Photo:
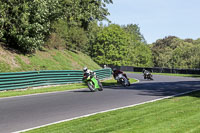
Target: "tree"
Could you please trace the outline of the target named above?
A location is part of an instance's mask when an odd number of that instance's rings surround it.
[[[105,26],[99,33],[98,31],[96,41],[92,46],[91,55],[92,57],[97,63],[102,64],[123,65],[135,66],[146,67],[150,67],[153,65],[152,62],[152,56],[150,48],[139,39],[132,40],[134,36],[135,38],[139,33],[132,32],[128,32],[127,29],[124,29],[124,26],[120,26],[115,24],[110,24],[112,25]]]
[[[1,29],[3,29],[3,36],[1,32],[1,36],[5,39],[1,39],[0,41],[4,41],[10,45],[11,46],[16,48],[25,53],[35,51],[35,50],[43,45],[45,39],[49,33],[50,29],[50,23],[55,20],[57,15],[55,14],[59,14],[59,9],[60,11],[58,0],[44,0],[46,1],[38,0],[31,1],[27,0],[23,0],[19,1],[15,0],[11,0],[7,1],[0,1],[3,3],[1,3],[3,7],[3,12],[1,17],[1,21],[3,21],[3,25],[1,25]]]
[[[128,51],[129,39],[126,35],[126,32],[118,25],[112,24],[107,27],[105,27],[102,31],[98,33],[97,37],[96,42],[97,43],[93,44],[93,59],[99,64],[106,64],[121,65],[125,65],[127,60]]]
[[[88,46],[86,50],[88,52],[85,52],[91,56],[92,57],[94,57],[93,53],[94,55],[93,49],[93,45],[95,45],[97,41],[97,36],[100,31],[101,33],[103,29],[103,25],[101,23],[99,26],[97,21],[93,21],[95,22],[91,22],[88,28],[87,32],[88,42]]]
[[[153,44],[151,48],[153,57],[154,66],[157,67],[172,67],[170,63],[169,62],[170,58],[171,59],[173,49],[174,49],[180,44],[179,41],[181,40],[174,36],[170,36],[168,37],[163,38],[165,39],[160,39],[158,40],[154,43]]]
[[[128,50],[129,56],[128,54],[129,61],[126,63],[131,66],[145,67],[149,67],[153,66],[152,59],[152,54],[150,49],[147,45],[145,39],[141,33],[140,34],[140,29],[138,25],[134,24],[127,24],[129,25],[125,25],[121,26],[127,34],[127,35],[130,39],[130,44]]]
[[[152,53],[150,49],[146,44],[140,42],[131,49],[129,50],[131,50],[129,58],[130,58],[130,62],[129,60],[130,64],[131,62],[130,66],[145,67],[151,67],[153,66],[152,57]]]
[[[198,44],[198,40],[187,39],[183,40],[176,37],[168,36],[170,37],[165,37],[164,39],[160,39],[155,42],[152,46],[151,49],[153,54],[154,64],[157,67],[179,68],[199,68],[200,64],[199,55],[200,57],[199,49],[200,51],[200,44]]]
[[[59,21],[59,19],[66,21],[67,28],[69,29],[68,35],[72,38],[68,40],[72,42],[72,45],[80,46],[81,41],[87,42],[87,34],[84,32],[88,29],[90,22],[96,21],[100,21],[104,20],[109,13],[106,8],[106,4],[112,3],[112,0],[44,0],[46,1],[38,0],[31,1],[27,0],[19,0],[21,1],[13,0],[6,0],[8,1],[2,0],[4,1],[0,1],[0,12],[1,10],[0,19],[0,41],[2,41],[17,49],[18,49],[24,53],[30,53],[43,46],[45,42],[51,33],[55,35],[55,29],[52,27],[55,21]],[[67,42],[66,45],[72,48],[80,48],[78,47],[71,46],[70,42]]]
[[[106,9],[106,4],[108,4],[112,3],[112,0],[61,0],[64,8],[63,9],[64,14],[67,19],[68,23],[71,25],[78,25],[82,27],[86,30],[87,30],[90,23],[90,22],[95,21],[109,20],[107,18],[107,17],[109,14],[107,7]]]
[[[0,41],[6,40],[5,39],[4,37],[3,39],[5,32],[4,25],[6,21],[6,10],[5,12],[6,8],[5,2],[4,4],[1,0],[0,2]]]
[[[146,41],[144,37],[140,32],[140,29],[138,25],[134,24],[130,24],[126,25],[122,26],[122,27],[126,32],[130,34],[131,38],[131,41],[134,43],[137,41],[141,42],[146,43]]]

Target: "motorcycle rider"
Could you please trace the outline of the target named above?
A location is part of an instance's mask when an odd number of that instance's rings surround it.
[[[94,72],[86,67],[84,67],[83,70],[84,74],[83,75],[84,79],[89,77],[90,76],[94,76],[96,74]]]
[[[115,80],[116,78],[119,74],[122,74],[128,81],[129,79],[126,74],[122,71],[120,70],[115,69],[117,68],[113,68],[113,76]]]
[[[86,67],[83,68],[83,72],[85,73],[83,74],[83,79],[81,80],[86,81],[89,78],[90,79],[91,78],[92,79],[93,77],[95,77],[97,81],[97,83],[94,84],[95,85],[95,88],[98,88],[99,91],[102,91],[103,90],[103,86],[101,85],[101,87],[99,86],[100,83],[98,83],[99,81],[98,81],[98,78],[96,77],[96,73],[91,70],[90,70]],[[100,87],[100,88],[99,87]]]
[[[144,69],[142,70],[144,77],[145,80],[149,74],[151,74],[148,70]]]

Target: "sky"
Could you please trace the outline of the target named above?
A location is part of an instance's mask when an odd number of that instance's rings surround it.
[[[161,39],[171,35],[176,36],[182,39],[190,38],[195,39],[200,38],[200,0],[113,0],[113,4],[106,5],[110,14],[107,18],[113,23],[121,25],[133,24],[137,24],[140,28],[140,30],[146,40],[149,44],[154,42],[158,39]]]

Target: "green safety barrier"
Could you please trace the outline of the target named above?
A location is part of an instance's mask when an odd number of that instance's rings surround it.
[[[40,71],[36,71],[22,72],[0,73],[0,91],[5,90],[17,89],[21,89],[25,88],[42,86],[49,85],[69,84],[70,83],[80,83],[84,81],[82,81],[83,75],[83,71],[79,70],[44,70]],[[95,72],[97,76],[100,80],[111,77],[112,71],[110,68],[106,68],[106,69],[95,70],[94,72]]]

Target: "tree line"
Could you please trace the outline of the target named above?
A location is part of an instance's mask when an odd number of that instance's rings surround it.
[[[45,42],[48,42],[48,38],[52,38],[52,40],[56,41],[56,39],[60,41],[55,47],[64,47],[61,45],[65,45],[68,49],[76,47],[73,45],[81,45],[80,42],[84,42],[81,44],[84,45],[87,41],[87,31],[89,26],[91,22],[98,21],[106,20],[106,17],[109,13],[107,9],[106,10],[106,5],[112,3],[112,0],[0,0],[0,41],[5,43],[12,47],[17,49],[24,53],[33,53],[35,50],[45,46]]]
[[[90,56],[93,60],[99,64],[105,64],[120,65],[142,67],[157,67],[180,68],[200,68],[200,39],[195,40],[189,39],[183,40],[173,36],[166,37],[158,40],[152,44],[147,44],[145,39],[140,31],[140,27],[136,24],[120,25],[111,23],[107,18],[109,12],[106,6],[114,2],[110,0],[32,0],[34,1],[27,0],[0,0],[0,42],[2,42],[9,47],[12,47],[25,54],[29,53],[33,53],[37,50],[44,50],[45,48],[54,49],[67,49],[73,51],[80,51]],[[108,21],[109,25],[105,25],[101,22],[104,20]]]
[[[173,36],[169,36],[158,40],[150,46],[153,56],[153,62],[155,67],[177,68],[186,68],[184,69],[193,68],[200,68],[200,38],[195,40],[191,39],[181,39],[177,37]]]
[[[114,24],[110,24],[98,32],[96,38],[95,43],[94,43],[90,45],[92,50],[90,54],[91,57],[99,64],[107,64],[118,65],[139,66],[144,67],[153,66],[151,51],[146,43],[145,39],[144,38],[140,32],[140,28],[135,24],[124,25],[122,26]]]

